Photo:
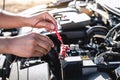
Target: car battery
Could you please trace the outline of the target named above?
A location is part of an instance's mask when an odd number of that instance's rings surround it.
[[[81,69],[82,65],[82,60],[80,56],[74,56],[70,57],[66,57],[62,62],[62,66],[63,72],[64,77],[63,75],[64,80],[68,80],[72,78],[76,78],[81,76],[82,72],[81,74],[82,70],[82,67]]]
[[[84,75],[89,75],[89,74],[97,72],[97,65],[93,63],[94,62],[90,59],[86,60],[83,60],[83,64],[82,73]]]

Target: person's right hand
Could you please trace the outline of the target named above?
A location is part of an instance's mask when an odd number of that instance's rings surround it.
[[[8,51],[14,55],[16,55],[22,57],[36,57],[45,55],[51,50],[51,46],[52,48],[54,44],[53,43],[47,36],[45,36],[35,33],[30,33],[28,34],[16,37],[10,39],[9,42]]]
[[[57,27],[57,23],[55,19],[47,12],[43,12],[43,13],[38,14],[34,16],[32,16],[28,18],[27,17],[26,23],[28,23],[31,27],[36,28],[44,28],[49,31],[54,31]]]

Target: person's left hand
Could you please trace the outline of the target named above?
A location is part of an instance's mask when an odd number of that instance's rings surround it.
[[[51,49],[54,45],[52,41],[51,39],[50,41],[50,38],[46,36],[41,35],[37,33],[28,33],[30,34],[26,34],[14,37],[9,39],[5,39],[7,43],[5,43],[7,48],[6,53],[10,53],[14,55],[16,55],[22,57],[39,57],[47,54]],[[7,44],[8,43],[10,44]]]

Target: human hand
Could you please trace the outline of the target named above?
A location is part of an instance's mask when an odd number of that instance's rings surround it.
[[[47,12],[42,13],[37,15],[35,15],[29,18],[29,21],[28,21],[33,28],[35,27],[36,28],[44,28],[49,31],[52,31],[56,29],[57,27],[57,23],[53,17]]]
[[[28,34],[12,38],[8,41],[11,41],[9,42],[8,51],[14,55],[16,55],[22,57],[39,57],[47,54],[51,49],[52,46],[53,48],[53,42],[46,36],[41,35],[36,33],[30,33]]]

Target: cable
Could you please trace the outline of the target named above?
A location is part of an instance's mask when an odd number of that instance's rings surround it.
[[[105,39],[106,39],[111,36],[111,33],[116,29],[120,27],[120,23],[119,23],[110,30],[109,31],[107,34]]]

